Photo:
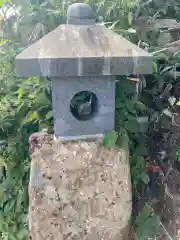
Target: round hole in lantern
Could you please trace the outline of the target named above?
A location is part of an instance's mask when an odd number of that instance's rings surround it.
[[[82,91],[77,93],[76,93],[72,99],[70,105],[70,110],[72,114],[77,120],[82,121],[90,120],[96,115],[98,108],[98,101],[97,96],[93,93],[89,91]]]

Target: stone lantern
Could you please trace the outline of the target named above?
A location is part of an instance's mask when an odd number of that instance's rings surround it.
[[[152,59],[151,55],[137,46],[133,44],[121,36],[101,25],[95,24],[94,15],[90,6],[84,3],[75,3],[70,6],[67,13],[67,24],[61,25],[38,41],[27,48],[16,57],[16,72],[18,76],[25,77],[38,76],[49,77],[52,81],[53,109],[54,114],[55,134],[56,139],[62,139],[69,140],[100,136],[113,129],[115,120],[115,91],[116,75],[151,74],[153,70]],[[82,98],[86,98],[87,101],[77,107],[72,102]]]

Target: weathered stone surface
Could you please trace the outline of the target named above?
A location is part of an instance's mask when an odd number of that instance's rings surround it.
[[[30,204],[29,215],[30,239],[35,240],[43,240],[47,239],[60,240],[70,239],[79,240],[129,240],[131,213],[131,185],[128,158],[127,154],[123,151],[115,147],[111,149],[106,149],[101,146],[102,139],[96,139],[93,141],[75,141],[63,143],[53,141],[52,136],[45,134],[34,134],[30,140],[30,144],[32,157],[30,185],[29,186]]]
[[[86,25],[86,24],[90,25],[95,23],[94,14],[92,9],[88,4],[84,3],[78,3],[78,2],[73,4],[68,8],[67,15],[67,23],[70,24]]]
[[[61,25],[38,41],[26,49],[16,57],[16,72],[18,76],[28,77],[31,76],[48,76],[52,77],[65,76],[71,76],[114,75],[139,74],[151,74],[153,70],[152,58],[150,54],[104,26],[98,25],[72,25]]]
[[[86,83],[84,83],[84,79],[79,77],[59,79],[57,78],[53,79],[52,84],[52,90],[54,111],[54,115],[55,135],[57,139],[67,139],[69,140],[106,134],[110,130],[114,129],[115,115],[115,78],[107,76],[102,77],[86,77]],[[94,112],[92,111],[91,117],[88,120],[80,121],[74,117],[70,109],[71,101],[75,94],[85,90],[91,92],[97,97],[96,108]]]

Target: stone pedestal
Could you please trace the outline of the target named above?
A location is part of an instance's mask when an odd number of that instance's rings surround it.
[[[38,133],[31,136],[30,141],[30,149],[32,158],[31,167],[29,191],[30,200],[29,217],[29,228],[30,232],[29,239],[34,240],[103,240],[129,240],[131,216],[131,187],[129,163],[127,154],[122,150],[115,147],[110,149],[106,149],[102,147],[102,139],[98,139],[83,141],[55,142],[51,135]]]

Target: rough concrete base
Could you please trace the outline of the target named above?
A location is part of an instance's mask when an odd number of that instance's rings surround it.
[[[131,187],[129,163],[127,154],[122,150],[117,149],[119,148],[106,149],[101,146],[102,139],[97,139],[93,141],[70,141],[63,143],[53,141],[52,136],[45,134],[34,134],[30,140],[30,149],[32,154],[31,171],[29,190],[30,199],[29,220],[30,239],[35,240],[94,240],[129,240],[131,213],[132,208],[131,203]]]

